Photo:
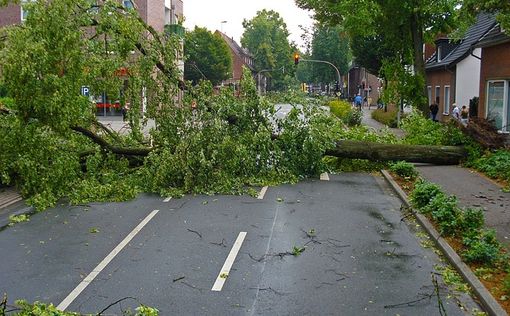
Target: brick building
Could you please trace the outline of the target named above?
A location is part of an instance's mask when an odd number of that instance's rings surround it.
[[[460,108],[464,105],[469,106],[471,100],[478,97],[479,93],[480,61],[480,50],[472,46],[489,30],[496,24],[494,16],[489,14],[480,14],[477,18],[476,23],[469,28],[462,39],[458,41],[445,37],[438,38],[435,42],[435,50],[426,62],[425,66],[426,70],[426,79],[429,104],[435,103],[439,105],[438,120],[448,120],[453,103],[457,103]],[[430,54],[430,49],[426,45],[425,54],[426,56]]]
[[[117,0],[120,2],[126,7],[135,8],[146,23],[152,26],[159,32],[163,32],[165,25],[169,25],[176,24],[183,19],[183,0]],[[21,23],[26,17],[26,11],[24,11],[22,5],[10,4],[4,8],[0,8],[0,27]]]
[[[227,44],[230,50],[232,58],[232,77],[224,82],[224,84],[232,84],[236,86],[238,85],[241,79],[243,66],[244,66],[251,70],[252,75],[256,76],[256,71],[254,65],[254,60],[252,54],[247,50],[241,47],[234,39],[223,33],[219,31],[214,32],[220,35]]]
[[[481,49],[481,68],[480,72],[479,103],[478,116],[493,120],[497,129],[503,133],[510,133],[510,36],[506,35],[500,25],[496,25],[483,36],[476,46]]]
[[[369,72],[364,68],[356,65],[353,65],[348,72],[346,97],[349,99],[353,99],[359,93],[364,99],[371,100],[371,105],[375,105],[380,97],[381,93],[381,83],[378,77],[374,75]]]
[[[151,26],[159,33],[168,32],[174,32],[184,36],[184,30],[180,24],[183,20],[183,0],[116,0],[126,8],[133,8],[137,10],[140,16],[147,24]],[[27,13],[22,4],[10,4],[6,7],[0,8],[0,28],[21,23],[25,20]],[[120,115],[119,105],[113,100],[109,100],[108,96],[96,96],[97,114],[102,115]],[[179,62],[179,66],[183,72],[183,65],[182,56],[177,56]]]

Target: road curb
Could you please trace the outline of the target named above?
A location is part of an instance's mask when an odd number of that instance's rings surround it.
[[[417,213],[415,215],[418,221],[424,228],[432,238],[438,247],[463,278],[470,286],[487,313],[492,316],[501,316],[508,315],[492,295],[479,280],[470,269],[462,260],[456,252],[438,232],[426,217],[421,214]],[[380,170],[383,176],[397,194],[402,201],[407,207],[411,207],[406,194],[394,180],[390,174],[385,170]]]
[[[17,210],[13,211],[4,213],[5,214],[1,214],[0,219],[0,231],[5,229],[9,227],[10,221],[9,217],[13,215],[16,216],[22,215],[26,215],[31,216],[38,212],[31,206],[27,206]]]

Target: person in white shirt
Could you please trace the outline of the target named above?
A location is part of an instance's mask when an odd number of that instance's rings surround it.
[[[457,120],[460,121],[460,110],[456,103],[453,103],[452,117]]]

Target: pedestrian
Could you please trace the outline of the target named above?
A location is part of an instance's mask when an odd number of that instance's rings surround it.
[[[437,103],[432,103],[429,107],[429,108],[431,115],[431,119],[435,122],[437,122],[437,114],[439,110],[439,107]]]
[[[461,123],[465,126],[467,126],[469,117],[469,111],[466,105],[463,105],[460,113]]]
[[[129,103],[126,103],[122,108],[121,112],[122,112],[123,121],[126,121],[127,117],[127,113],[129,109]]]
[[[460,121],[460,110],[456,103],[454,103],[452,104],[453,108],[452,113],[452,118],[453,118],[458,121]]]
[[[359,95],[361,94],[357,94],[355,98],[354,99],[355,106],[361,111],[362,107],[363,98]]]

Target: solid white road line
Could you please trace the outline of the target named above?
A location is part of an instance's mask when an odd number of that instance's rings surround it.
[[[167,203],[168,202],[172,199],[172,197],[168,197],[166,198],[165,198],[163,202]]]
[[[222,268],[219,273],[217,278],[211,290],[214,291],[221,291],[224,284],[229,275],[230,270],[240,249],[243,242],[248,232],[240,232],[227,258]]]
[[[93,270],[90,274],[86,276],[80,284],[57,306],[58,310],[64,311],[78,296],[95,278],[115,257],[141,230],[160,210],[154,210],[137,226],[121,241],[121,243],[116,246]]]
[[[329,176],[327,172],[323,173],[320,176],[320,180],[325,181],[330,181],[330,180]]]
[[[264,186],[261,190],[257,198],[257,199],[262,200],[264,197],[267,191],[268,187],[269,186]]]

